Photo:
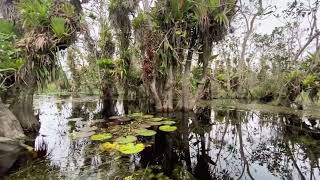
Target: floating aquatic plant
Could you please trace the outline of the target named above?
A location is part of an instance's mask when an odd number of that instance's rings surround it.
[[[99,133],[101,134],[96,134],[91,136],[90,139],[94,141],[101,141],[105,140],[110,139],[112,138],[112,134],[108,133]]]
[[[150,124],[148,125],[154,126],[158,126],[164,124],[162,122],[150,121],[146,123]]]
[[[163,118],[155,117],[157,118],[152,118],[149,120],[153,121],[157,121],[155,122],[160,121],[163,120],[161,119]]]
[[[142,117],[143,115],[143,113],[133,113],[128,116],[132,117]]]
[[[162,121],[159,123],[162,123],[164,125],[171,125],[177,123],[175,121],[167,120],[166,121]]]
[[[131,154],[136,154],[144,150],[145,146],[144,144],[140,143],[136,144],[132,143],[128,143],[128,144],[119,145],[117,149],[119,151],[124,154],[130,155]]]
[[[156,131],[146,129],[142,128],[138,129],[133,131],[139,135],[144,136],[152,136],[156,134]]]
[[[101,145],[101,149],[107,151],[114,150],[112,149],[117,149],[118,145],[119,146],[117,143],[113,143],[107,142],[102,144]]]
[[[161,126],[160,125],[159,130],[166,132],[172,132],[176,130],[178,128],[176,126],[164,125],[165,126]]]
[[[152,115],[143,115],[142,117],[145,119],[149,119],[155,117]]]
[[[135,136],[129,135],[127,136],[123,136],[116,139],[115,142],[119,144],[125,144],[132,143],[138,140],[137,139]]]

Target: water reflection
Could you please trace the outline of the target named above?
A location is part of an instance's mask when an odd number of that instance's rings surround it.
[[[153,140],[154,144],[140,154],[128,157],[118,158],[108,156],[95,148],[93,143],[86,138],[76,139],[72,138],[72,132],[92,124],[99,115],[102,108],[98,99],[89,99],[83,100],[69,98],[61,99],[54,97],[42,97],[36,102],[41,124],[40,133],[36,140],[35,148],[46,153],[43,167],[56,169],[54,177],[85,179],[113,179],[117,177],[122,178],[130,175],[138,170],[156,165],[161,167],[161,172],[174,179],[274,179],[320,179],[320,127],[318,119],[305,117],[301,118],[295,115],[266,113],[255,111],[250,112],[237,110],[225,110],[208,107],[197,109],[195,113],[177,113],[172,115],[179,121],[178,131],[174,133],[166,133],[158,132]],[[128,107],[130,113],[140,109],[150,111],[148,104],[137,102],[129,102]],[[122,101],[117,101],[115,112],[124,113]],[[84,119],[71,124],[69,119],[81,117]]]

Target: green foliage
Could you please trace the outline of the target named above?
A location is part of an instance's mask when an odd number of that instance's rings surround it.
[[[302,83],[304,84],[302,85],[306,88],[312,87],[314,86],[317,79],[317,76],[313,74],[310,74],[306,76]]]
[[[151,116],[150,120],[153,121],[158,122],[156,121],[161,121],[163,119],[161,118],[157,118],[159,117],[152,118]]]
[[[49,17],[49,12],[53,2],[52,0],[23,0],[18,2],[18,10],[20,11],[21,17],[23,21],[23,26],[31,28],[33,27],[46,26],[50,24]]]
[[[102,58],[102,59],[97,60],[97,64],[100,68],[105,69],[112,69],[114,66],[113,60],[111,59],[106,58]]]
[[[159,130],[166,132],[172,132],[178,129],[177,128],[176,126],[164,125],[165,126],[161,126],[160,125]]]
[[[62,6],[62,10],[65,16],[70,17],[68,18],[73,18],[71,17],[75,16],[75,9],[73,5],[69,3],[63,3]]]
[[[90,139],[94,141],[101,141],[105,140],[110,139],[112,138],[112,134],[108,133],[99,133],[101,134],[96,134],[91,136]]]
[[[172,125],[176,123],[175,121],[165,120],[167,121],[161,121],[160,123],[164,125]]]
[[[139,13],[137,17],[135,17],[132,21],[132,26],[134,29],[138,29],[142,27],[142,26],[146,24],[147,18],[148,15],[144,13]]]
[[[295,71],[290,71],[292,72],[288,73],[287,77],[286,75],[288,81],[294,80],[301,77],[302,76],[302,72],[297,70],[293,70]]]
[[[14,31],[14,27],[11,23],[7,21],[1,20],[0,23],[0,69],[11,69],[18,70],[25,62],[25,61],[21,56],[22,53],[20,49],[16,48],[14,44],[16,36],[15,37]]]
[[[51,21],[50,25],[52,30],[56,37],[61,38],[66,35],[67,35],[69,30],[67,29],[66,24],[66,19],[65,19],[61,17],[53,17],[51,20]]]
[[[14,34],[15,28],[14,30],[14,26],[11,22],[4,20],[0,19],[0,33],[2,34],[11,35],[9,34]]]
[[[218,74],[216,78],[217,78],[217,80],[221,81],[225,81],[226,79],[225,74],[221,73],[219,74]]]
[[[136,154],[144,150],[145,147],[144,144],[140,143],[136,144],[132,143],[128,143],[128,144],[119,145],[118,149],[121,153],[129,155],[134,154]]]
[[[116,139],[115,142],[119,144],[125,144],[132,143],[136,141],[137,141],[137,137],[130,135],[126,136],[122,136]]]
[[[142,128],[135,130],[135,133],[142,136],[154,136],[156,133],[156,131],[146,129]]]

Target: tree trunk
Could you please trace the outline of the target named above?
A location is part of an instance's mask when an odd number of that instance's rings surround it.
[[[168,74],[168,78],[165,86],[165,96],[164,100],[162,104],[163,104],[163,110],[167,112],[172,112],[173,110],[173,69],[172,65],[170,65]]]
[[[161,112],[163,111],[162,101],[161,100],[158,93],[156,86],[156,81],[154,77],[153,79],[149,84],[148,82],[150,89],[151,93],[154,100],[156,111]]]
[[[102,113],[104,118],[107,118],[112,116],[116,114],[114,109],[114,105],[112,97],[113,93],[112,86],[111,87],[110,83],[106,83],[102,89],[102,91],[103,97],[102,95],[103,106]],[[110,82],[109,80],[108,82]]]
[[[23,91],[21,91],[14,101],[10,108],[19,121],[24,131],[31,132],[36,132],[40,129],[40,124],[38,120],[34,115],[33,102],[34,87],[30,86],[25,86]]]
[[[13,139],[17,138],[21,138],[25,137],[23,130],[20,124],[20,123],[15,116],[0,100],[0,136],[4,137],[8,137]]]

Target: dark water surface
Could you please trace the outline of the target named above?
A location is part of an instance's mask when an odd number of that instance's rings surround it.
[[[178,121],[178,131],[170,133],[158,132],[156,136],[152,139],[153,145],[147,148],[141,154],[123,157],[109,156],[105,153],[100,152],[88,138],[72,139],[72,133],[85,126],[96,124],[102,106],[97,98],[83,98],[79,99],[50,97],[42,96],[37,99],[35,104],[41,123],[40,135],[35,139],[35,147],[43,157],[17,163],[8,173],[5,179],[125,179],[130,179],[131,175],[141,173],[145,179],[151,179],[153,173],[153,179],[197,179],[201,180],[212,179],[265,179],[269,180],[276,179],[303,179],[320,180],[320,123],[318,118],[313,118],[291,114],[271,113],[258,110],[237,110],[232,108],[209,106],[197,109],[195,113],[175,113],[170,115],[173,119]],[[139,103],[130,107],[128,111],[148,111]],[[123,113],[122,102],[118,100],[116,109],[121,114]],[[79,116],[84,119],[75,121]]]

